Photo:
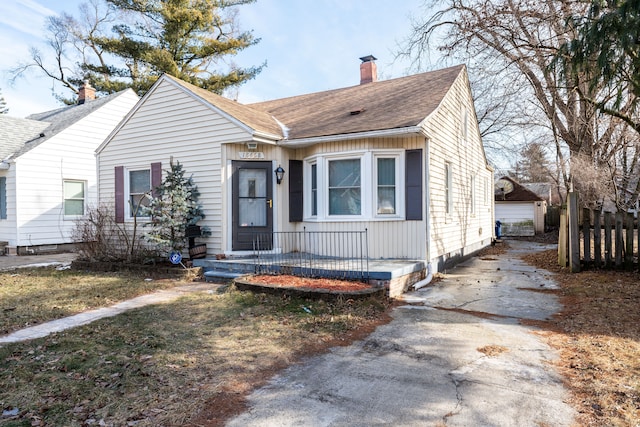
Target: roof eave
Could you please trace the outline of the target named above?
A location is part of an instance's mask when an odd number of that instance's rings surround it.
[[[313,145],[327,142],[340,141],[369,138],[376,138],[402,136],[413,134],[426,136],[425,130],[419,126],[412,126],[408,127],[381,130],[332,135],[304,138],[286,140],[282,140],[277,144],[284,147],[297,148],[301,148]]]

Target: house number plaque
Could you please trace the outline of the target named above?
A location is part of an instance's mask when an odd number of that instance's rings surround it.
[[[264,159],[265,157],[263,152],[239,152],[239,157],[242,159]]]

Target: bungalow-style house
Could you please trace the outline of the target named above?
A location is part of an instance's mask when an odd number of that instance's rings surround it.
[[[30,116],[25,119],[0,114],[0,240],[6,252],[12,254],[27,254],[65,249],[65,245],[73,244],[72,234],[78,218],[83,216],[88,206],[97,204],[97,186],[95,150],[136,103],[140,99],[133,91],[128,90],[97,99],[93,88],[86,84],[80,90],[78,104]]]
[[[495,203],[495,214],[496,220],[501,222],[501,235],[508,236],[533,236],[545,232],[545,217],[547,209],[547,202],[541,197],[513,179],[505,176],[497,180],[494,191]]]
[[[201,223],[213,232],[206,240],[208,257],[250,254],[254,233],[367,230],[370,258],[426,260],[440,270],[457,258],[470,254],[491,243],[494,229],[493,205],[490,195],[493,173],[487,162],[478,129],[466,68],[459,66],[378,82],[374,56],[361,58],[360,85],[246,105],[212,93],[165,74],[155,84],[97,151],[101,202],[114,205],[117,222],[133,223],[133,205],[139,196],[161,182],[162,171],[169,169],[170,158],[180,162],[199,188],[206,217]]]

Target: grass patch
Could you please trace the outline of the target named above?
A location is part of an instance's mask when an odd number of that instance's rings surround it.
[[[557,266],[557,251],[551,250],[529,255],[524,259],[531,264],[555,272],[554,278],[561,285],[561,298],[565,309],[554,319],[552,331],[543,334],[553,346],[559,350],[561,357],[558,364],[573,395],[573,404],[578,409],[580,426],[636,426],[640,419],[640,331],[640,312],[637,305],[640,300],[640,284],[638,272],[588,271],[572,274]]]
[[[0,426],[43,425],[81,426],[86,425],[221,425],[224,420],[242,410],[245,394],[262,383],[274,373],[304,355],[311,354],[340,343],[347,344],[362,334],[368,334],[378,323],[389,320],[385,314],[389,308],[388,299],[314,301],[237,291],[233,288],[223,294],[201,293],[191,294],[172,303],[146,307],[37,340],[0,347],[0,407],[7,411],[18,411],[17,415],[0,418]]]
[[[0,336],[23,328],[75,314],[91,309],[103,307],[160,289],[175,287],[181,283],[177,280],[165,279],[146,281],[144,276],[127,273],[92,273],[69,270],[58,271],[52,268],[32,268],[0,272]]]

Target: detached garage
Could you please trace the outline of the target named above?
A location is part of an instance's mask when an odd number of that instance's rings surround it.
[[[545,217],[547,208],[546,201],[514,180],[508,177],[502,177],[496,182],[494,196],[495,194],[495,214],[496,220],[501,222],[502,229],[501,234],[505,236],[532,236],[544,232]]]

